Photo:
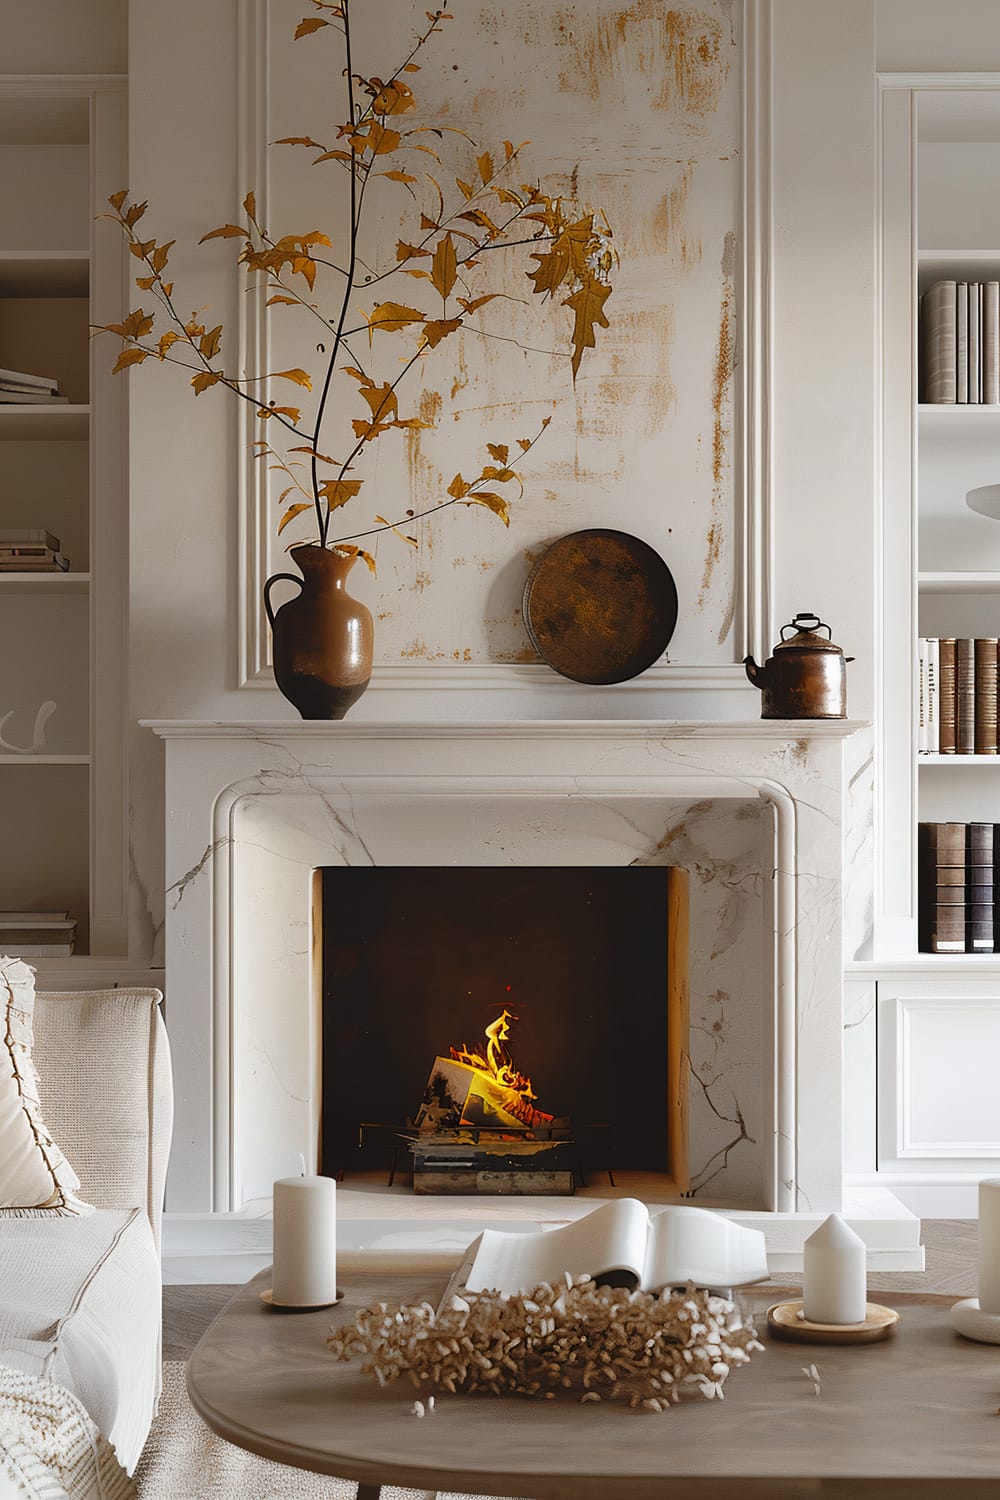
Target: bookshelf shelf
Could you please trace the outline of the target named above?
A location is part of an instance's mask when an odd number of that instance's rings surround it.
[[[919,591],[926,593],[981,593],[1000,592],[1000,571],[920,571],[917,580]]]
[[[0,764],[7,766],[45,765],[54,766],[81,765],[86,766],[90,764],[91,757],[86,754],[18,754],[0,753]]]
[[[976,754],[936,754],[918,753],[917,760],[918,767],[946,767],[953,770],[965,766],[975,766],[980,767],[989,766],[1000,767],[1000,755]]]
[[[5,406],[0,403],[0,441],[87,441],[89,434],[90,406],[79,404],[30,406],[26,405]]]
[[[90,270],[90,256],[86,250],[47,251],[43,250],[1,250],[0,255],[0,297],[86,297],[88,293]]]
[[[87,593],[90,586],[90,574],[86,572],[69,572],[0,572],[0,594],[22,594],[55,593],[62,595]]]

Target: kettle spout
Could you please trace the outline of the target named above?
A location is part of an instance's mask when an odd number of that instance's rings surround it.
[[[748,678],[755,687],[762,689],[766,687],[771,674],[767,668],[757,664],[751,654],[744,659],[743,663]]]

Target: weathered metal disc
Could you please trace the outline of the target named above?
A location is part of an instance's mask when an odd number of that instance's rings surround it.
[[[626,533],[608,529],[591,529],[570,533],[556,541],[536,563],[525,585],[522,608],[530,640],[542,658],[563,676],[589,684],[610,684],[630,679],[650,667],[665,651],[677,622],[678,604],[676,585],[667,564],[648,544]]]

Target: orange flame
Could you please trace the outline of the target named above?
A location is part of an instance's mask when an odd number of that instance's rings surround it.
[[[549,1123],[553,1117],[535,1109],[530,1101],[536,1098],[530,1079],[516,1069],[505,1044],[510,1036],[509,1021],[519,1019],[505,1008],[500,1016],[485,1028],[487,1043],[485,1050],[481,1047],[471,1050],[465,1046],[449,1048],[453,1060],[486,1072],[504,1092],[504,1108],[528,1127]]]

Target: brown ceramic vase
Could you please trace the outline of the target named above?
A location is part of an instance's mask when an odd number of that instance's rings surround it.
[[[291,549],[291,556],[303,576],[280,573],[267,578],[263,591],[265,608],[272,628],[274,673],[278,688],[305,719],[341,720],[369,685],[373,655],[374,629],[371,611],[346,591],[346,579],[357,558],[309,543]],[[273,612],[270,601],[271,587],[281,579],[299,584],[300,593]]]

